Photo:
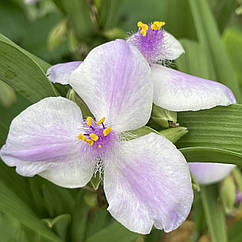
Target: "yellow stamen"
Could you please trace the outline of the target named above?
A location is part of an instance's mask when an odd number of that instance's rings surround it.
[[[112,128],[107,128],[103,130],[104,137],[105,136],[107,136],[112,130]]]
[[[98,145],[99,148],[103,147],[101,146],[103,145]]]
[[[86,139],[86,141],[91,147],[94,143],[94,141],[90,139]]]
[[[161,21],[154,21],[152,25],[151,24],[151,29],[156,30],[160,30],[166,23],[163,21],[159,22]]]
[[[143,29],[139,32],[145,37],[147,33],[146,30]]]
[[[96,135],[97,134],[92,133],[88,136],[90,136],[91,140],[96,141],[100,138]]]
[[[138,21],[137,26],[140,28],[142,28],[143,24],[141,21]]]
[[[86,122],[88,126],[91,126],[92,122],[92,117],[87,117],[87,121]]]
[[[81,140],[85,141],[86,139],[85,135],[81,134],[79,134],[78,137],[79,140]]]
[[[104,123],[104,122],[106,118],[104,117],[96,123],[100,124]]]

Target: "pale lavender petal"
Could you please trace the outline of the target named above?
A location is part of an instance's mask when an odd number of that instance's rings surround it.
[[[71,73],[83,62],[79,61],[72,61],[74,62],[63,63],[55,65],[49,68],[46,73],[50,81],[54,83],[59,83],[65,85],[65,84],[69,84],[69,80]]]
[[[235,167],[235,165],[229,164],[214,163],[190,162],[189,165],[191,171],[198,183],[203,184],[208,184],[215,183],[221,180],[229,174]]]
[[[91,163],[90,154],[85,152],[84,143],[78,140],[78,136],[82,131],[82,116],[79,107],[73,102],[67,99],[60,97],[52,97],[44,99],[37,103],[32,105],[22,112],[12,121],[6,143],[2,148],[0,152],[0,156],[5,163],[10,166],[16,166],[16,171],[23,176],[32,176],[47,171],[47,175],[43,173],[49,180],[59,185],[67,187],[73,187],[84,186],[90,179],[93,173],[93,163]],[[48,175],[53,172],[53,176]]]
[[[162,136],[153,133],[133,140],[125,142],[120,145],[119,153],[117,153],[112,156],[106,158],[104,170],[104,189],[109,206],[108,209],[112,216],[131,231],[146,234],[151,231],[152,225],[167,232],[174,230],[186,219],[190,211],[193,199],[193,194],[191,180],[187,163],[183,156],[169,140]]]
[[[170,34],[162,29],[158,30],[153,30],[149,27],[147,31],[146,36],[143,36],[140,32],[140,30],[136,33],[131,36],[130,37],[127,41],[130,44],[136,47],[143,55],[147,60],[148,62],[153,63],[167,59],[168,60],[173,60],[177,58],[183,53],[184,53],[184,50],[179,41],[176,40],[175,37]]]
[[[195,111],[203,109],[208,109],[219,105],[224,106],[236,103],[235,97],[230,89],[220,83],[208,80],[194,76],[184,73],[156,64],[152,65],[152,78],[154,85],[154,103],[159,106],[166,109],[173,111],[188,111],[190,110]]]
[[[92,50],[82,64],[75,70],[71,76],[70,84],[73,88],[86,103],[97,120],[106,117],[106,121],[110,126],[117,131],[124,131],[138,128],[146,124],[150,116],[153,96],[152,85],[150,78],[150,69],[149,65],[139,51],[134,47],[129,45],[123,40],[116,40],[102,45]]]

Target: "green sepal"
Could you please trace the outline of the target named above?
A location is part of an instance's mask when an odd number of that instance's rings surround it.
[[[185,127],[177,127],[175,128],[171,128],[160,131],[159,130],[159,134],[163,135],[164,136],[172,142],[175,143],[183,136],[188,133],[188,129]]]
[[[200,186],[196,179],[192,173],[191,171],[190,173],[192,181],[192,187],[194,191],[200,192]]]
[[[126,140],[131,140],[148,134],[152,132],[156,133],[156,134],[160,135],[159,132],[147,126],[144,126],[135,130],[132,130],[123,132],[121,136]]]
[[[176,127],[177,123],[177,114],[176,112],[167,110],[160,107],[154,104],[153,104],[151,116],[151,121],[155,122],[157,124],[162,127],[167,128],[172,127]]]
[[[102,176],[101,178],[98,172],[96,175],[97,176],[93,176],[90,182],[92,186],[95,191],[98,190],[100,184],[102,180]]]
[[[75,102],[80,108],[82,112],[83,117],[93,116],[90,111],[88,107],[85,103],[78,95],[73,89],[70,89],[67,94],[67,98]]]

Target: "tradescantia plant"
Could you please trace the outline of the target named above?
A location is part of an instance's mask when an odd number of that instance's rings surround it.
[[[219,83],[182,73],[157,63],[166,60],[173,60],[179,57],[184,51],[179,42],[163,29],[164,22],[155,21],[151,26],[138,22],[139,30],[126,41],[120,39],[98,46],[91,51],[83,62],[74,62],[63,64],[59,64],[48,69],[47,75],[51,81],[70,85],[89,108],[92,116],[83,118],[80,108],[74,102],[62,97],[54,97],[46,98],[27,108],[12,121],[6,143],[1,149],[0,155],[3,161],[10,166],[16,166],[16,171],[22,176],[33,176],[37,174],[60,186],[74,188],[86,186],[93,176],[99,176],[103,181],[104,190],[108,204],[108,210],[114,218],[130,230],[142,234],[150,233],[153,225],[157,228],[169,232],[177,228],[187,217],[190,211],[193,199],[192,185],[188,165],[180,151],[167,139],[155,131],[140,137],[134,135],[131,140],[127,140],[125,133],[143,127],[150,118],[153,104],[171,111],[196,111],[202,109],[207,109],[220,105],[225,106],[235,103],[235,98],[230,89]],[[208,183],[217,181],[229,173],[235,165],[207,164],[192,163],[191,170],[200,183]],[[211,175],[199,177],[205,173],[208,166],[215,167],[217,173],[217,167],[223,166],[216,179],[211,180]]]

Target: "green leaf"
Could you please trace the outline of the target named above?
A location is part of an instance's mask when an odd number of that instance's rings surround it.
[[[52,96],[56,96],[57,94],[53,86],[47,78],[45,74],[38,64],[26,54],[22,52],[17,48],[4,41],[0,41],[0,79],[5,82],[21,94],[26,98],[32,102],[37,102],[45,97]]]
[[[241,231],[242,225],[242,219],[239,220],[239,221],[234,224],[230,227],[229,226],[228,232],[228,236],[229,242],[241,242],[242,240],[242,229]]]
[[[53,219],[43,219],[44,223],[45,221],[49,227],[58,234],[63,241],[66,241],[68,233],[68,228],[71,222],[71,218],[70,214],[63,214],[58,216]]]
[[[227,238],[225,222],[225,218],[222,207],[218,200],[218,190],[217,185],[209,185],[211,186],[202,187],[200,192],[203,206],[209,231],[211,236],[211,241],[214,242],[227,242]]]
[[[0,183],[0,211],[1,211],[15,218],[22,223],[22,224],[36,232],[40,235],[50,240],[50,241],[61,242],[61,240],[52,232],[44,224],[20,198],[6,186],[2,183]]]
[[[220,106],[211,109],[194,112],[180,112],[178,116],[178,122],[183,126],[188,128],[188,134],[182,137],[177,144],[179,148],[187,148],[181,151],[185,152],[188,159],[190,162],[192,154],[193,161],[208,161],[211,154],[211,162],[220,159],[222,160],[220,162],[228,163],[230,158],[232,158],[230,163],[241,164],[242,148],[242,105],[238,104],[234,104],[226,107]]]
[[[192,14],[196,28],[199,41],[203,49],[206,54],[208,62],[210,62],[215,72],[216,80],[226,85],[231,88],[239,102],[242,100],[241,94],[239,90],[239,86],[236,75],[230,62],[220,37],[218,29],[215,21],[211,11],[207,2],[207,0],[189,0],[190,5],[192,10]]]
[[[160,131],[159,130],[159,134],[163,135],[164,136],[172,142],[175,143],[184,135],[188,133],[188,131],[186,127],[177,127],[175,128],[171,128]]]
[[[100,241],[111,242],[115,241],[116,242],[132,242],[138,238],[138,234],[131,232],[124,227],[120,224],[116,222],[114,222],[114,223],[106,227],[100,231],[96,233],[92,236],[87,239],[86,242],[95,242]]]
[[[241,49],[242,43],[242,31],[238,28],[227,28],[224,33],[223,36],[223,41],[227,52],[231,62],[232,63],[236,73],[239,81],[240,87],[241,93],[242,91],[242,67],[241,69],[242,63],[242,57],[241,59],[242,53],[242,47]]]

